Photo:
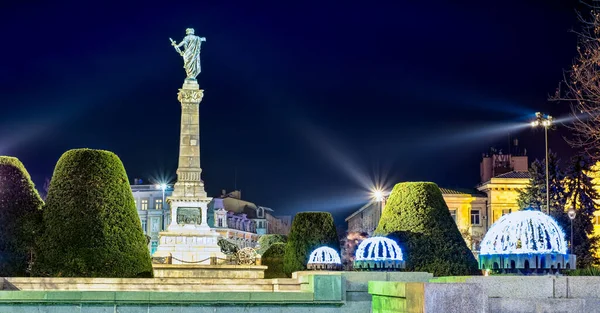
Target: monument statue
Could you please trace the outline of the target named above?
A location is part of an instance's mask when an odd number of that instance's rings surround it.
[[[200,58],[201,47],[201,43],[207,39],[204,37],[199,37],[194,34],[194,29],[189,27],[186,31],[186,35],[182,41],[178,45],[174,40],[170,38],[171,44],[179,54],[183,57],[184,62],[184,66],[187,75],[187,79],[195,80],[198,75],[201,71]],[[181,51],[182,45],[185,50]]]

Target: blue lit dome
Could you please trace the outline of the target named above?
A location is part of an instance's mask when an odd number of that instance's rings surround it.
[[[326,246],[324,246],[316,249],[310,254],[307,265],[307,268],[311,270],[337,270],[341,269],[341,260],[338,252],[331,248]]]
[[[483,239],[480,251],[480,255],[505,254],[546,254],[550,253],[567,254],[567,247],[564,232],[553,218],[537,210],[522,210],[505,215],[493,224]]]
[[[329,247],[323,246],[325,247],[320,247],[314,250],[311,254],[309,258],[308,264],[316,263],[325,264],[341,264],[340,256],[335,250]]]
[[[355,261],[376,260],[395,260],[402,261],[403,257],[401,249],[395,241],[385,237],[372,237],[362,241],[358,247],[355,256]]]

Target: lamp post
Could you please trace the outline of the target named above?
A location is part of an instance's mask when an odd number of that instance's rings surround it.
[[[155,186],[157,187],[155,188],[163,190],[162,191],[162,197],[161,208],[163,211],[163,229],[166,229],[166,222],[165,218],[166,218],[165,204],[165,192],[168,187],[168,185],[164,183],[162,183]]]
[[[531,123],[531,127],[543,126],[545,131],[545,138],[546,170],[546,209],[546,213],[549,214],[550,203],[549,198],[550,200],[549,179],[549,166],[548,162],[549,158],[548,153],[548,130],[552,125],[553,118],[549,115],[544,115],[540,112],[536,112],[536,118]]]
[[[387,195],[383,190],[379,189],[375,189],[374,191],[373,189],[372,195],[373,201],[378,202],[380,203],[379,210],[377,220],[378,222],[381,218],[381,216],[386,203]]]
[[[576,212],[574,208],[570,208],[568,212],[568,216],[571,222],[571,228],[570,247],[570,252],[573,253],[573,221],[576,216]]]

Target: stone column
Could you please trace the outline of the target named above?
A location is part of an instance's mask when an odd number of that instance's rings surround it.
[[[183,85],[183,88],[179,89],[178,98],[181,104],[182,110],[181,118],[180,147],[177,174],[177,182],[174,187],[172,197],[175,198],[189,197],[194,198],[206,198],[207,195],[204,189],[204,184],[201,178],[200,155],[200,133],[199,110],[199,105],[203,97],[203,90],[199,89],[199,85],[195,79],[186,79]]]

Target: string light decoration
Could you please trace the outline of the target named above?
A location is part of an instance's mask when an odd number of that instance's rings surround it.
[[[553,218],[539,211],[529,210],[522,210],[502,216],[496,223],[495,222],[485,236],[481,244],[480,254],[528,254],[535,253],[539,254],[552,253],[567,254],[567,246],[564,232],[559,226]]]
[[[331,248],[326,246],[324,246],[316,249],[310,254],[308,263],[307,264],[307,268],[313,270],[339,270],[341,267],[341,260],[338,252]]]
[[[396,242],[386,237],[371,237],[373,238],[368,238],[362,241],[358,247],[355,255],[354,268],[365,269],[395,269],[404,268],[404,263],[402,251]]]
[[[575,269],[576,256],[568,253],[564,232],[554,219],[540,211],[529,208],[524,210],[511,213],[503,216],[492,225],[482,240],[479,257],[479,268],[485,271],[504,272],[553,272],[563,269]]]

